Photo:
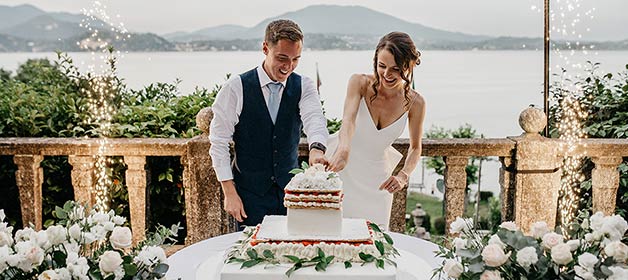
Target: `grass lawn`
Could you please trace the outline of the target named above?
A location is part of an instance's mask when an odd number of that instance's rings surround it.
[[[434,233],[435,231],[434,222],[438,217],[442,217],[444,215],[443,210],[443,201],[437,198],[428,195],[417,193],[412,192],[407,195],[406,213],[409,215],[411,211],[415,209],[417,203],[421,203],[424,210],[430,215],[431,227],[431,232]],[[480,217],[489,217],[489,208],[488,201],[481,201],[479,207],[479,211]],[[465,217],[473,217],[474,213],[474,203],[467,205],[465,212]]]

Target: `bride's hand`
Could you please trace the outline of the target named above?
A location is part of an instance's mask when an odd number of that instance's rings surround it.
[[[405,185],[407,185],[408,181],[408,177],[409,176],[405,175],[405,172],[401,172],[395,176],[391,176],[378,188],[381,190],[385,190],[389,192],[390,193],[394,193],[399,191],[403,189]]]
[[[348,157],[349,155],[349,151],[344,149],[338,149],[333,155],[331,159],[329,161],[328,169],[329,171],[338,172],[344,169],[347,163]]]

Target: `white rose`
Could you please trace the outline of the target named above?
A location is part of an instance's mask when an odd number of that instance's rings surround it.
[[[554,262],[560,265],[565,265],[572,261],[573,259],[569,246],[566,244],[562,243],[552,247],[551,252],[551,257]]]
[[[23,229],[17,230],[14,240],[15,242],[26,241],[33,239],[36,239],[36,232],[31,228],[25,228]]]
[[[481,254],[484,261],[488,266],[494,267],[498,267],[504,264],[509,258],[511,253],[506,254],[500,246],[496,244],[489,244],[483,249]]]
[[[8,258],[11,254],[12,253],[9,247],[7,246],[0,246],[0,272],[1,272],[8,267],[7,260]]]
[[[480,280],[499,280],[503,279],[500,274],[500,272],[491,270],[485,270],[482,274],[481,273]]]
[[[91,216],[93,222],[99,224],[99,225],[103,225],[105,222],[109,221],[109,217],[110,218],[108,214],[100,212],[97,212]]]
[[[104,229],[109,232],[113,230],[115,226],[116,226],[114,222],[108,221],[103,224]]]
[[[590,227],[595,231],[596,231],[600,230],[603,224],[604,216],[602,212],[597,212],[589,218],[590,222]]]
[[[621,243],[623,242],[617,241],[615,241],[608,244],[604,247],[604,251],[608,257],[612,257],[616,261],[622,263],[626,262],[628,259],[628,245]]]
[[[546,222],[544,221],[540,221],[532,224],[530,230],[533,237],[539,239],[543,237],[546,234],[550,232],[550,230]]]
[[[106,251],[100,256],[99,265],[100,270],[106,275],[114,272],[120,267],[123,262],[123,261],[119,253],[115,251]]]
[[[147,266],[150,266],[155,263],[166,263],[167,259],[165,253],[161,247],[155,246],[147,246],[142,249],[134,259],[135,263],[142,263]]]
[[[499,237],[495,234],[491,236],[488,242],[488,244],[494,244],[498,245],[503,249],[507,248],[506,247],[506,244],[503,243]]]
[[[0,233],[0,247],[5,246],[9,246],[13,245],[13,239],[11,235],[8,233],[3,231],[1,232]]]
[[[517,231],[518,229],[517,225],[514,222],[510,221],[505,221],[507,222],[503,222],[499,227],[511,231]]]
[[[23,241],[19,242],[15,245],[16,253],[18,257],[18,262],[17,267],[29,273],[34,267],[38,266],[43,262],[44,258],[44,250],[37,245],[34,241]]]
[[[80,226],[78,225],[80,224],[73,224],[69,229],[69,233],[70,237],[77,241],[80,241],[81,239],[81,235],[82,231]]]
[[[77,205],[79,206],[75,206],[69,214],[69,216],[68,214],[70,220],[75,221],[84,219],[85,215],[85,209],[83,206]]]
[[[80,245],[76,242],[78,241],[71,240],[73,241],[67,241],[63,243],[63,247],[65,248],[66,252],[77,252],[77,253],[81,250]]]
[[[608,269],[612,271],[613,274],[606,280],[623,280],[628,279],[628,270],[618,266],[612,266]]]
[[[92,233],[95,239],[101,241],[102,241],[106,238],[107,232],[104,227],[104,226],[99,224],[94,226],[90,229],[90,233]]]
[[[574,265],[574,270],[575,274],[584,280],[594,280],[596,279],[593,273],[593,270],[591,269],[584,268],[580,266],[576,265],[575,267]]]
[[[0,222],[4,221],[4,220],[6,217],[4,210],[5,209],[0,209]]]
[[[75,252],[70,252],[66,258],[66,262],[68,269],[72,276],[81,280],[89,280],[88,276],[89,266],[85,257],[81,257]]]
[[[467,242],[466,240],[462,238],[457,237],[453,239],[453,244],[456,252],[460,252],[462,250],[467,249]]]
[[[621,239],[628,229],[628,222],[618,215],[613,215],[611,216],[606,218],[605,220],[605,224],[609,224],[610,225],[619,233]]]
[[[38,276],[38,280],[61,280],[57,274],[54,270],[47,270],[43,272]]]
[[[563,244],[563,236],[559,234],[552,232],[545,234],[542,238],[542,243],[545,248],[550,249],[559,244]]]
[[[582,267],[590,270],[594,268],[598,261],[598,258],[594,255],[590,253],[586,252],[578,257],[578,264]]]
[[[114,249],[126,249],[131,247],[132,243],[132,234],[130,228],[126,227],[116,227],[118,226],[114,227],[112,232],[110,236],[110,242]]]
[[[454,233],[459,233],[466,227],[465,222],[462,218],[458,217],[457,217],[454,222],[451,223],[450,228],[450,232],[456,234]]]
[[[579,248],[580,244],[580,240],[570,240],[565,243],[570,247],[570,249],[572,252],[577,250]]]
[[[452,259],[447,259],[443,267],[443,271],[450,277],[452,278],[456,278],[460,277],[463,271],[463,265],[458,262]]]
[[[524,268],[528,268],[532,265],[536,264],[538,260],[538,256],[535,248],[530,246],[522,249],[518,251],[516,255],[517,261],[517,263],[524,267]]]
[[[42,230],[37,232],[36,232],[34,241],[36,241],[37,245],[45,250],[50,248],[51,246],[51,244],[48,239],[48,235],[46,231]]]
[[[46,232],[48,240],[52,246],[58,245],[62,243],[66,240],[67,233],[66,229],[63,226],[55,225],[50,227],[46,230]]]
[[[117,215],[113,217],[112,220],[115,224],[116,225],[121,225],[125,223],[126,219],[126,218],[119,216],[117,216]]]

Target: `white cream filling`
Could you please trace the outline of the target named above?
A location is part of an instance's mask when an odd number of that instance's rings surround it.
[[[303,207],[307,208],[314,207],[322,207],[327,208],[340,209],[341,207],[341,203],[325,202],[304,202],[284,201],[284,206],[287,207]]]

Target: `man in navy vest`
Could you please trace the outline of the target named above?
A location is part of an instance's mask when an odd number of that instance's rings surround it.
[[[305,133],[310,146],[309,163],[327,163],[324,154],[328,133],[315,83],[312,79],[293,73],[301,56],[303,41],[303,35],[298,25],[290,20],[276,20],[268,24],[262,48],[265,58],[261,65],[242,74],[231,77],[220,90],[212,107],[214,115],[210,127],[211,155],[214,169],[225,196],[224,209],[238,221],[240,225],[255,225],[261,222],[265,215],[286,215],[286,209],[283,205],[284,188],[292,177],[289,171],[298,166],[298,146],[302,129]],[[230,142],[234,143],[235,156],[232,162],[229,153]]]

